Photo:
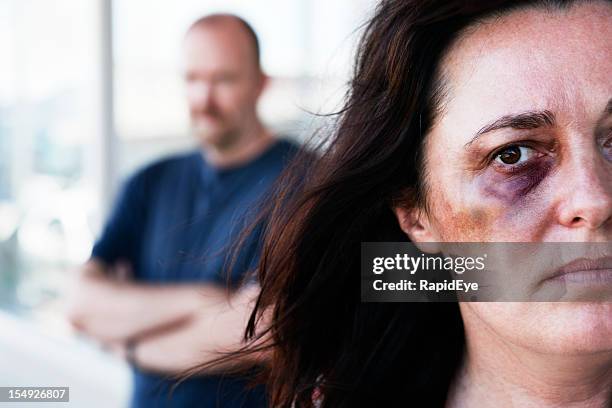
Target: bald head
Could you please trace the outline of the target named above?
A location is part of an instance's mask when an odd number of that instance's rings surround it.
[[[241,34],[236,35],[249,44],[255,64],[260,69],[260,46],[258,36],[250,24],[242,18],[232,14],[211,14],[202,17],[195,21],[188,29],[186,33],[186,36],[194,31],[204,29],[223,29],[236,31]]]

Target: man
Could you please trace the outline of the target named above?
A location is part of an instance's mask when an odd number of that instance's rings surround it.
[[[247,379],[220,375],[219,371],[186,380],[171,391],[176,382],[171,376],[217,357],[216,351],[226,351],[238,348],[250,310],[250,301],[258,294],[254,285],[228,294],[226,282],[236,285],[244,272],[255,264],[259,236],[256,228],[234,259],[232,249],[251,220],[258,203],[296,150],[292,143],[275,140],[256,115],[256,103],[267,82],[259,64],[259,48],[256,34],[246,22],[236,16],[219,14],[201,18],[190,27],[184,39],[185,73],[186,91],[193,131],[202,146],[197,152],[167,159],[146,167],[128,181],[104,230],[80,276],[70,318],[75,326],[109,346],[123,348],[134,367],[135,381],[133,407],[265,407],[263,389],[247,390]],[[122,270],[127,262],[131,268],[130,280],[120,279],[110,271]]]

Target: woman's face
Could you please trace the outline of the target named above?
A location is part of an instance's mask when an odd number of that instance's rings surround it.
[[[425,229],[412,239],[451,242],[611,242],[612,235],[612,6],[603,2],[575,5],[565,12],[530,9],[516,11],[468,31],[451,48],[442,63],[447,93],[442,112],[428,137],[425,148],[429,210]],[[514,342],[548,351],[612,350],[612,279],[607,287],[610,303],[465,303],[461,305],[466,327],[483,328]]]

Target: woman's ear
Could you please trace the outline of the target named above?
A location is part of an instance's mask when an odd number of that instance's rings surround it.
[[[426,214],[423,210],[416,207],[394,206],[393,210],[401,229],[420,250],[426,253],[438,253],[441,249],[439,244],[440,239],[437,233]]]

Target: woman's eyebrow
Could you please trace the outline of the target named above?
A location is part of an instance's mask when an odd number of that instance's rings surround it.
[[[475,135],[465,146],[467,148],[481,136],[487,133],[504,128],[523,129],[533,129],[543,127],[552,127],[556,123],[554,114],[546,109],[541,111],[529,111],[518,114],[508,115],[503,116],[486,125],[477,131]]]

